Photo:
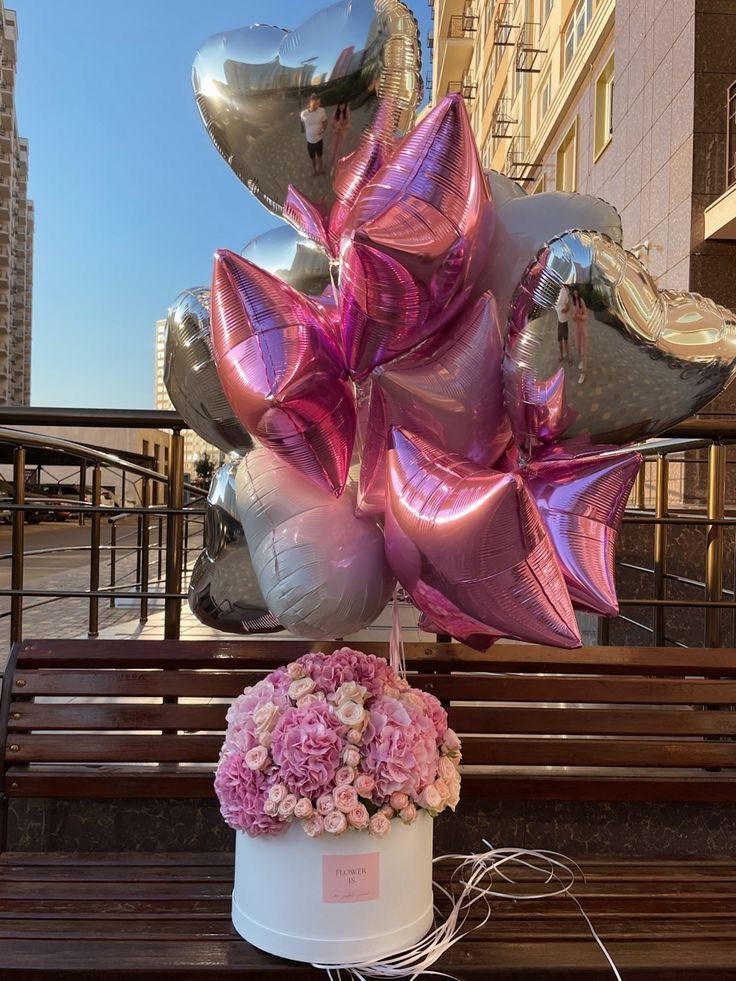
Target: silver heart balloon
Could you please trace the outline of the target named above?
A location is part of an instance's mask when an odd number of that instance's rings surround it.
[[[213,477],[208,496],[206,515],[207,544],[195,563],[189,586],[188,601],[191,610],[200,622],[223,632],[242,634],[280,631],[281,626],[268,610],[260,591],[241,524],[237,516],[235,497],[235,474],[238,463],[229,463],[220,468]]]
[[[494,295],[505,331],[513,292],[528,264],[546,243],[566,232],[576,229],[592,229],[604,233],[620,245],[622,238],[622,226],[620,214],[612,205],[594,196],[560,191],[553,191],[530,195],[514,192],[513,187],[518,187],[504,175],[491,171],[486,176],[494,202],[496,221],[489,257],[487,287]]]
[[[328,257],[316,244],[302,235],[291,225],[282,224],[251,239],[241,251],[242,256],[301,292],[313,296],[320,296],[330,284],[330,269]]]
[[[169,311],[167,320],[164,361],[164,381],[170,398],[175,408],[191,428],[207,441],[225,452],[245,453],[253,444],[249,435],[237,420],[224,393],[215,367],[211,345],[210,324],[210,289],[201,287],[186,290],[177,297]]]
[[[395,133],[410,129],[421,87],[421,61],[416,21],[401,0],[341,0],[317,12],[293,31],[259,24],[213,36],[201,47],[194,61],[192,79],[197,104],[212,141],[238,177],[267,208],[280,215],[290,183],[311,200],[321,200],[329,209],[336,199],[331,179],[339,159],[355,150],[362,135],[370,130],[377,139],[393,140]],[[311,94],[319,97],[321,104],[309,103]]]
[[[517,442],[527,453],[550,440],[580,447],[590,444],[619,444],[654,436],[699,411],[725,388],[736,372],[736,315],[697,294],[659,291],[640,261],[606,236],[595,232],[571,232],[551,241],[528,267],[513,298],[504,364],[505,399]],[[554,392],[557,426],[551,428],[542,404],[546,392]]]

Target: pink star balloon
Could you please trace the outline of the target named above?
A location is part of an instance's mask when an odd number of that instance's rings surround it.
[[[428,357],[413,356],[382,366],[371,375],[370,404],[363,443],[359,490],[359,508],[364,514],[384,511],[386,478],[386,444],[390,426],[404,427],[432,443],[484,466],[493,466],[509,444],[511,437],[510,422],[504,408],[501,368],[503,353],[503,343],[494,298],[486,294],[457,319],[438,348]]]
[[[567,588],[553,547],[533,498],[519,474],[503,474],[480,466],[432,445],[402,429],[393,429],[388,458],[388,488],[385,533],[386,554],[393,571],[420,611],[445,632],[479,649],[486,649],[496,638],[505,637],[565,647],[578,647],[581,642]]]
[[[627,499],[643,459],[638,451],[613,455],[586,455],[578,457],[544,459],[529,463],[519,472],[535,500],[545,525],[554,544],[570,595],[576,606],[606,616],[616,616],[619,612],[615,584],[615,547]]]
[[[356,418],[352,387],[346,380],[340,354],[332,337],[326,315],[317,305],[282,281],[234,253],[223,251],[216,254],[212,291],[212,338],[218,375],[237,417],[258,439],[313,482],[339,496],[345,487],[355,434]]]
[[[445,327],[465,306],[483,292],[482,279],[486,248],[493,230],[492,204],[462,97],[449,95],[404,138],[388,161],[359,194],[345,224],[340,247],[340,298],[347,365],[353,377],[364,378],[372,369],[412,349]]]

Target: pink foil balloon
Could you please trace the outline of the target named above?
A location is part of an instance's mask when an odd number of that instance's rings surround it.
[[[257,438],[314,483],[339,496],[345,487],[355,434],[356,418],[351,385],[345,379],[340,356],[325,315],[313,302],[278,279],[236,254],[222,250],[216,254],[212,292],[212,336],[218,374],[230,402],[239,419]]]
[[[341,239],[341,308],[347,365],[354,377],[365,377],[372,369],[405,353],[441,330],[470,302],[483,292],[482,280],[493,227],[492,204],[462,96],[448,96],[403,139],[388,161],[360,193],[350,213]]]
[[[376,513],[384,510],[386,479],[386,446],[389,428],[395,426],[404,428],[449,452],[456,453],[483,466],[493,466],[511,440],[510,422],[504,408],[502,374],[503,343],[494,298],[486,293],[449,328],[447,336],[430,357],[419,360],[419,352],[402,361],[383,366],[372,373],[370,406],[365,430],[358,500],[361,512]]]
[[[482,650],[500,636],[570,648],[581,645],[572,605],[556,555],[533,498],[519,475],[494,472],[439,449],[402,430],[394,430],[388,457],[388,489],[385,534],[387,558],[395,574],[421,612],[444,631]]]
[[[298,231],[321,247],[330,255],[331,251],[327,233],[327,217],[321,205],[312,201],[291,185],[289,185],[283,208],[282,217],[295,227]]]
[[[615,584],[615,550],[618,533],[628,497],[642,461],[640,453],[630,453],[602,456],[595,455],[536,461],[523,468],[520,473],[535,500],[556,550],[571,598],[577,606],[605,616],[616,616],[619,612]]]

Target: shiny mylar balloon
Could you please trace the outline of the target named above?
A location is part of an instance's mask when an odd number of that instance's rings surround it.
[[[352,453],[356,421],[352,387],[345,379],[341,356],[323,312],[311,300],[258,267],[231,252],[217,252],[212,289],[212,335],[217,368],[224,389],[241,422],[248,427],[259,440],[320,487],[339,495],[345,486]]]
[[[181,292],[168,312],[164,360],[164,380],[171,402],[190,427],[201,437],[225,452],[245,453],[253,444],[249,434],[239,422],[225,395],[216,370],[212,351],[210,327],[210,289],[196,288]]]
[[[312,241],[300,234],[290,225],[282,224],[251,239],[242,250],[242,256],[300,292],[316,297],[320,296],[330,284],[330,271],[328,258]]]
[[[189,607],[200,622],[208,626],[227,633],[245,634],[280,631],[282,627],[268,610],[260,591],[236,507],[235,474],[238,462],[223,465],[213,476],[207,501],[206,517],[207,545],[196,561],[191,576],[188,594]]]
[[[403,354],[440,331],[483,292],[482,282],[493,225],[492,205],[462,96],[447,96],[401,142],[388,161],[359,194],[346,223],[341,241],[340,302],[346,360],[349,369],[356,378],[365,377],[372,369]]]
[[[409,358],[380,367],[370,377],[370,400],[362,443],[362,461],[359,492],[360,513],[376,513],[384,510],[386,479],[386,445],[391,426],[403,427],[450,452],[457,453],[482,466],[492,466],[505,450],[511,438],[510,424],[504,408],[501,370],[503,345],[495,304],[492,295],[486,294],[450,327],[436,351],[427,358]]]
[[[576,446],[626,443],[655,435],[699,411],[728,385],[736,369],[736,315],[696,294],[659,291],[640,261],[604,235],[594,232],[572,232],[550,242],[527,269],[513,299],[504,365],[505,399],[517,442],[527,453],[552,440]],[[548,435],[539,430],[539,395],[562,370],[564,377],[565,422]],[[535,404],[530,403],[529,392],[535,392]]]
[[[530,195],[523,194],[511,196],[508,177],[490,171],[487,176],[495,206],[496,224],[488,259],[488,274],[486,285],[494,294],[505,331],[512,295],[530,261],[548,242],[568,231],[579,229],[594,230],[604,233],[620,245],[622,238],[622,228],[620,215],[615,208],[599,198],[588,195],[559,191],[546,192]]]
[[[587,455],[576,458],[554,457],[532,462],[520,470],[520,475],[533,496],[557,553],[571,599],[576,606],[604,616],[616,616],[618,612],[615,583],[615,547],[628,496],[642,461],[640,453],[631,452],[612,455]]]
[[[420,91],[420,53],[416,22],[401,0],[342,0],[318,11],[293,31],[259,24],[217,35],[204,42],[195,59],[192,76],[194,91],[202,118],[214,143],[235,173],[265,206],[279,215],[290,184],[312,199],[324,199],[328,210],[336,199],[331,176],[339,158],[355,150],[363,133],[375,130],[378,121],[387,140],[411,127]],[[336,116],[337,109],[346,104],[349,112]],[[312,95],[318,96],[322,104],[309,103]]]
[[[567,588],[552,544],[534,500],[520,476],[489,470],[437,448],[402,430],[393,430],[388,457],[388,488],[385,533],[386,551],[391,568],[420,611],[444,631],[478,649],[486,649],[496,638],[505,637],[565,647],[578,647],[581,641]]]
[[[265,449],[260,447],[247,456],[238,469],[237,482],[238,507],[261,591],[273,615],[292,632],[314,639],[323,639],[349,635],[369,625],[385,607],[395,583],[385,559],[381,529],[374,520],[355,517],[355,493],[350,486],[339,499],[323,491]]]

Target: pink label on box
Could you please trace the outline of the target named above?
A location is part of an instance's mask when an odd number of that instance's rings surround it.
[[[365,854],[351,855],[323,855],[323,903],[345,903],[375,900],[379,898],[379,852]]]

